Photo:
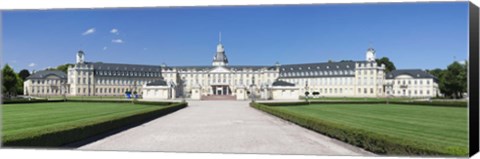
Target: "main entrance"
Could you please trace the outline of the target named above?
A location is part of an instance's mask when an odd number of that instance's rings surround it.
[[[208,95],[204,96],[201,97],[201,100],[236,100],[236,96],[231,95],[233,94],[232,91],[228,85],[212,85],[211,88],[210,92]]]
[[[212,95],[230,95],[232,94],[231,91],[230,87],[227,85],[215,85],[210,87],[212,87]]]

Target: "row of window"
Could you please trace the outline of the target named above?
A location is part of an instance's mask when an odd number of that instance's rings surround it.
[[[410,90],[406,91],[408,90],[403,90],[401,91],[400,90],[396,91],[397,93],[397,95],[412,95],[412,91],[414,95],[423,95],[424,91],[423,93],[423,90],[413,90],[415,91]],[[426,95],[430,95],[430,91],[428,89],[426,92]],[[395,91],[392,91],[391,94],[394,95],[395,95]],[[387,91],[387,94],[390,94],[390,91]]]
[[[358,94],[362,94],[362,90],[363,90],[363,94],[374,94],[374,88],[367,89],[369,88],[365,88],[361,89],[363,88],[358,88]],[[379,87],[378,92],[382,92],[382,89],[380,88]]]
[[[413,83],[414,85],[418,84],[422,85],[424,82],[423,83],[424,79],[413,79],[411,80],[395,80],[398,82],[395,82],[399,85],[407,85],[405,84],[411,85]],[[425,80],[425,82],[428,86],[430,84],[430,80]]]
[[[381,74],[383,72],[378,70],[360,70],[358,71],[358,75],[363,75],[361,74],[365,75],[369,75],[368,74],[372,75],[376,72],[374,71],[377,71],[378,74]]]
[[[135,85],[133,84],[139,85],[141,85],[155,81],[153,80],[140,80],[122,79],[97,79],[95,84],[100,85]],[[77,83],[80,84],[92,84],[91,81],[86,78],[77,78]]]
[[[349,85],[353,84],[353,78],[349,78],[341,77],[342,78],[336,77],[338,78],[322,78],[304,79],[283,79],[287,82],[296,84],[302,86],[307,84],[311,86],[320,85]]]
[[[307,69],[310,70],[313,68],[316,68],[318,70],[322,68],[319,66],[313,67],[307,66]],[[334,66],[334,68],[339,69],[340,67],[341,66],[338,65]],[[294,67],[289,67],[291,68],[286,68],[292,71],[294,70]],[[326,69],[330,69],[332,67],[328,66],[323,67]],[[304,68],[300,67],[297,67],[298,70],[302,70]],[[349,68],[350,68],[350,65],[347,65],[344,67]],[[282,71],[285,71],[285,68],[282,68]]]
[[[141,77],[160,77],[161,75],[161,73],[159,72],[146,72],[128,71],[95,71],[95,75],[106,76],[118,76]],[[88,71],[87,74],[88,76]]]
[[[133,92],[136,91],[138,91],[139,94],[141,90],[139,87],[137,90],[133,89],[123,88],[95,88],[95,93],[102,94],[122,94],[126,92],[127,91],[133,90]],[[77,88],[77,93],[80,94],[86,94],[93,93],[89,90],[91,89],[83,88]]]
[[[47,88],[39,87],[32,87],[30,92],[33,94],[60,94],[62,92],[61,89],[57,89],[46,87]]]
[[[354,75],[354,71],[352,70],[342,70],[344,71],[338,70],[334,70],[336,71],[319,71],[301,72],[284,72],[280,74],[284,77],[288,77],[305,76],[314,76],[331,75]]]
[[[46,80],[32,80],[32,84],[64,84],[66,81],[58,79],[50,79]]]

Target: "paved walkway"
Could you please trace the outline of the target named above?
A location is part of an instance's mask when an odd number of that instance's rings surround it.
[[[372,155],[374,154],[303,128],[250,107],[247,101],[189,101],[188,107],[163,117],[156,119],[144,124],[113,135],[81,147],[78,149],[91,150],[121,150],[146,151],[198,152],[237,153],[287,154],[307,154],[330,155]]]

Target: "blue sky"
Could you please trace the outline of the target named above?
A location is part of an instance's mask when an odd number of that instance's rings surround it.
[[[159,65],[163,63],[174,66],[183,65],[210,65],[218,42],[218,32],[222,31],[222,41],[231,65],[272,65],[277,61],[283,64],[351,60],[364,60],[367,48],[371,46],[377,50],[377,57],[389,57],[399,69],[416,68],[426,69],[444,68],[454,60],[466,60],[468,55],[468,2],[463,2],[449,3],[356,4],[320,5],[208,7],[109,9],[56,10],[2,11],[3,43],[3,62],[12,65],[17,72],[21,69],[38,70],[63,64],[75,62],[75,53],[81,49],[86,53],[86,60],[118,63]]]

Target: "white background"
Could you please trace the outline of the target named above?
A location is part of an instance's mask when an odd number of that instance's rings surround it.
[[[143,7],[166,6],[191,6],[226,5],[282,4],[308,4],[315,3],[319,4],[324,3],[359,3],[382,2],[420,2],[429,0],[236,0],[177,0],[173,1],[137,0],[0,0],[0,9],[4,10],[19,9],[41,9],[64,8],[106,8],[129,7]],[[31,159],[53,159],[57,158],[66,159],[76,159],[99,158],[107,159],[111,158],[120,159],[147,158],[166,158],[170,159],[183,158],[195,158],[204,159],[231,158],[235,159],[239,158],[244,159],[262,158],[269,159],[284,159],[288,158],[303,159],[313,158],[318,159],[334,158],[338,159],[353,158],[361,158],[365,159],[372,158],[388,158],[386,157],[362,157],[340,156],[315,156],[293,155],[273,155],[251,154],[224,154],[202,153],[184,153],[162,152],[127,152],[105,151],[85,151],[63,150],[31,149],[0,149],[0,157],[6,159],[26,158]],[[472,0],[478,7],[480,0]],[[448,1],[446,0],[433,0],[436,1]],[[478,154],[474,158],[480,158]],[[398,157],[387,157],[393,159]]]

